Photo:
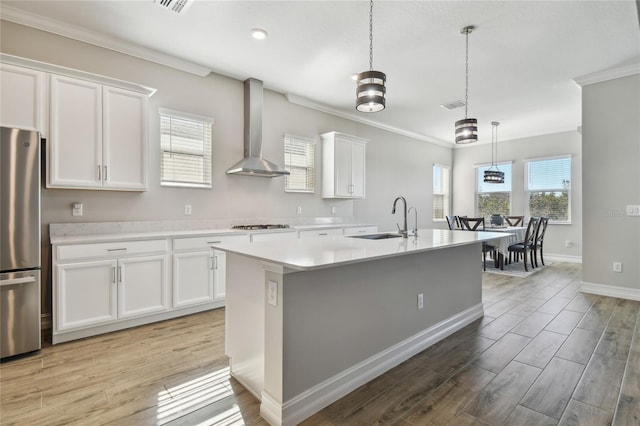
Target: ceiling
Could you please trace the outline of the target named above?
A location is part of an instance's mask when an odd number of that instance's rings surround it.
[[[469,37],[469,117],[478,118],[481,143],[491,141],[491,121],[500,121],[500,141],[575,129],[581,125],[581,90],[573,78],[640,63],[640,35],[636,1],[390,1],[375,0],[373,12],[373,68],[387,74],[387,108],[379,113],[359,113],[355,111],[355,83],[350,76],[369,68],[369,1],[221,1],[193,0],[180,15],[151,0],[107,1],[1,1],[0,15],[3,19],[44,29],[205,75],[210,71],[242,80],[251,77],[263,80],[266,88],[289,95],[290,100],[354,118],[425,140],[453,146],[454,122],[464,117],[464,107],[448,111],[439,105],[465,98],[465,39],[459,29],[472,24],[477,28]],[[263,41],[252,39],[250,29],[263,27],[270,35]]]

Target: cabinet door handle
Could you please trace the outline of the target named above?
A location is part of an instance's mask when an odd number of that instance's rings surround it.
[[[114,267],[116,266],[112,267],[112,283],[116,283],[116,267]]]
[[[212,254],[211,257],[211,265],[210,269],[213,270],[215,269],[215,258]]]
[[[105,164],[104,169],[104,180],[106,181],[108,180],[107,167]]]
[[[217,270],[218,268],[218,256],[214,256],[214,269]]]
[[[217,241],[213,241],[206,243],[209,244],[220,244],[221,242],[221,240],[215,240]]]
[[[100,181],[102,180],[101,173],[101,166],[99,165],[97,166],[98,172],[98,180]]]
[[[128,249],[126,248],[115,248],[113,249],[107,249],[108,252],[122,251],[126,251]]]
[[[122,284],[123,280],[122,282],[122,266],[118,266],[118,282]]]

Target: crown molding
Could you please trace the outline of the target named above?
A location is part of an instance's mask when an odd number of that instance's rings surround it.
[[[162,65],[203,77],[210,74],[211,70],[207,67],[150,49],[142,47],[111,37],[103,35],[78,27],[30,13],[25,12],[4,4],[0,10],[0,19],[51,33],[90,44]]]
[[[578,77],[573,79],[579,86],[583,86],[608,81],[614,79],[633,75],[640,74],[640,63],[634,64],[593,73]]]
[[[284,96],[290,103],[329,114],[364,124],[397,134],[448,148],[452,148],[454,144],[435,139],[430,137],[393,126],[388,125],[364,118],[362,116],[341,111],[300,96],[289,93],[286,93]]]

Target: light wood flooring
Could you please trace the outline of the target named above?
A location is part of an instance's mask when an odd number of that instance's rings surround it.
[[[498,425],[640,425],[640,302],[580,294],[581,265],[556,263],[525,279],[484,273],[483,285],[484,317],[356,390],[308,419],[302,425]],[[217,310],[54,346],[46,345],[39,354],[5,362],[0,365],[0,425],[156,425],[267,425],[259,415],[259,402],[228,374],[228,361],[224,354],[224,310]]]

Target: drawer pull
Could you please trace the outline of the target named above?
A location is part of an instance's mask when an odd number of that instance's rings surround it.
[[[357,233],[363,233],[368,232],[366,230],[362,229],[357,231],[359,232]]]
[[[215,240],[217,241],[213,241],[206,243],[209,244],[220,244],[221,242],[221,240]]]
[[[327,233],[320,233],[317,235],[322,236],[326,236],[329,234]]]
[[[128,249],[126,248],[117,248],[113,249],[109,249],[106,251],[110,252],[121,251],[125,251]]]

